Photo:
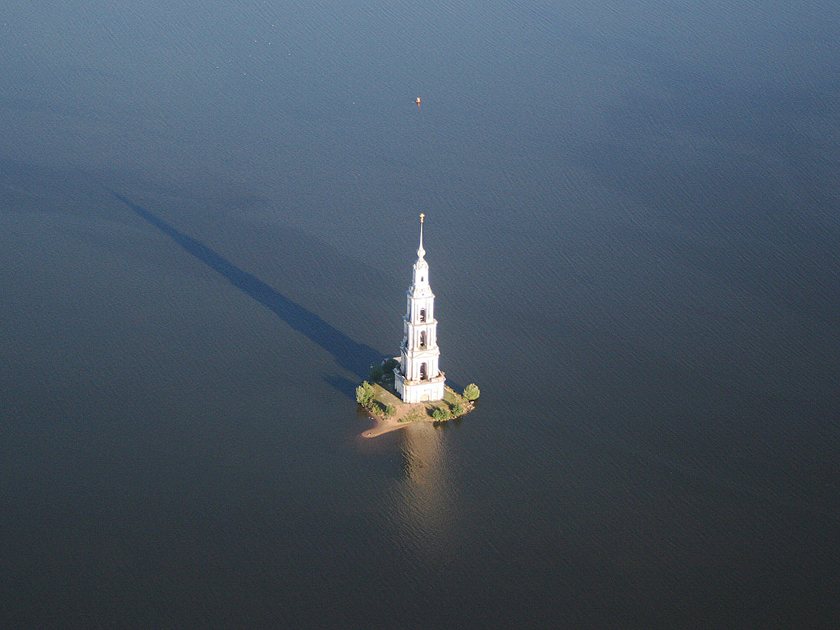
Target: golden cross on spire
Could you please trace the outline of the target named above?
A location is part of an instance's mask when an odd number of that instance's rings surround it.
[[[421,223],[425,222],[424,221],[425,214],[423,213],[421,213],[420,216]]]

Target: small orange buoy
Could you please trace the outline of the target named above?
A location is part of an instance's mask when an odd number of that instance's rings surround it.
[[[419,106],[421,103],[421,98],[419,97],[417,97],[416,102],[417,105]]]

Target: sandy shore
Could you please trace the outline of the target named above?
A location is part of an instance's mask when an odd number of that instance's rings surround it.
[[[392,418],[387,420],[371,417],[371,419],[375,422],[375,426],[361,434],[361,437],[366,438],[373,438],[397,430],[401,429],[415,423],[413,422],[398,422]]]
[[[415,423],[416,421],[406,421],[405,419],[414,411],[419,411],[421,419],[417,421],[422,422],[434,422],[434,419],[429,416],[426,403],[407,404],[398,402],[395,406],[396,411],[394,415],[388,418],[368,412],[369,418],[375,423],[374,427],[362,433],[362,437],[371,438],[393,431],[400,429]]]

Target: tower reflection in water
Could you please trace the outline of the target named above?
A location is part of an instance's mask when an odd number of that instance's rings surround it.
[[[392,504],[394,508],[394,517],[404,537],[407,547],[415,547],[426,554],[437,551],[442,551],[457,541],[456,526],[456,489],[452,483],[450,466],[443,429],[430,423],[416,423],[401,431],[402,475],[396,484]]]

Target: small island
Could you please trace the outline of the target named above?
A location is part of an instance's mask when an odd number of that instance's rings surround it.
[[[424,214],[420,214],[420,243],[417,252],[418,257],[413,267],[413,279],[407,293],[407,309],[403,321],[403,338],[400,348],[400,356],[384,361],[382,365],[371,369],[370,382],[364,381],[356,390],[356,400],[377,423],[376,427],[363,433],[363,437],[374,437],[402,427],[412,422],[440,422],[464,415],[473,409],[480,392],[476,384],[469,384],[460,395],[445,384],[445,375],[439,368],[440,349],[437,343],[437,321],[434,317],[434,297],[429,282],[429,266],[424,257],[423,236]]]
[[[382,366],[371,370],[370,381],[365,381],[356,388],[356,401],[375,423],[374,427],[362,433],[362,437],[371,438],[402,428],[417,422],[443,422],[460,417],[473,410],[481,390],[474,384],[468,385],[460,395],[448,386],[444,386],[443,398],[437,400],[411,403],[404,402],[399,396],[394,385],[395,374],[400,362],[395,358],[384,362]]]

